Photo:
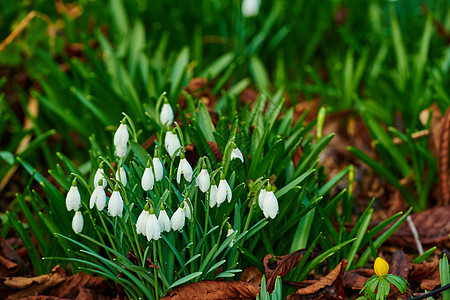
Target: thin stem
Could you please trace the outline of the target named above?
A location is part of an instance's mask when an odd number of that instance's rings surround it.
[[[155,299],[159,299],[159,295],[158,280],[158,273],[157,268],[154,268],[154,272],[155,290]],[[156,242],[157,241],[153,240],[153,254],[155,266],[157,264],[156,247]]]
[[[102,224],[106,234],[107,235],[112,247],[116,252],[117,250],[115,243],[114,243],[112,238],[110,234],[108,229],[107,228],[106,224],[100,211],[98,211],[98,214],[100,218]]]

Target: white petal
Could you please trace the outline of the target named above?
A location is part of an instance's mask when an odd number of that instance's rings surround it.
[[[225,200],[227,196],[227,186],[228,184],[225,179],[221,179],[223,180],[220,180],[217,192],[216,201],[217,199],[217,206],[219,207]]]
[[[127,176],[125,171],[123,167],[120,167],[120,169],[116,171],[116,172],[115,176],[116,180],[120,180],[123,185],[126,186],[127,182]]]
[[[184,210],[186,218],[191,219],[192,214],[191,209],[191,202],[188,197],[186,202],[186,200],[184,200]]]
[[[74,210],[76,211],[80,208],[81,204],[81,197],[77,187],[75,186],[71,186],[67,194],[66,199],[66,207],[68,211]]]
[[[258,15],[259,11],[260,4],[260,0],[243,0],[242,5],[242,15],[245,17],[253,17]]]
[[[92,193],[90,199],[90,204],[89,206],[91,210],[94,206],[96,201],[98,191],[97,186]]]
[[[149,241],[153,239],[153,240],[157,240],[160,239],[161,231],[160,225],[157,219],[155,214],[150,214],[147,221],[146,226],[146,232],[147,240]]]
[[[202,169],[200,173],[196,179],[196,184],[203,193],[204,193],[209,189],[210,185],[210,177],[208,172],[206,169]]]
[[[273,219],[275,218],[278,213],[279,208],[278,206],[278,202],[275,195],[274,195],[273,191],[269,191],[271,192],[267,192],[267,193],[264,200],[263,209],[264,216],[267,218],[269,217]]]
[[[117,148],[119,146],[126,147],[129,137],[129,136],[126,124],[120,124],[114,136],[114,144]]]
[[[234,233],[234,231],[231,227],[229,230],[228,228],[227,237]],[[229,246],[229,247],[233,247],[233,246],[235,239],[236,238],[233,238],[230,243]]]
[[[127,150],[127,146],[118,145],[117,147],[116,145],[115,155],[119,157],[124,157],[126,154]]]
[[[170,125],[173,123],[174,118],[174,114],[170,104],[166,103],[164,103],[161,110],[160,116],[160,120],[161,124],[165,124]]]
[[[182,231],[185,223],[185,214],[184,209],[183,209],[179,207],[173,215],[171,221],[171,225],[173,230],[176,231]]]
[[[146,235],[146,225],[148,220],[149,214],[149,212],[145,210],[143,210],[139,216],[136,223],[136,230],[137,234],[141,234]]]
[[[261,189],[259,194],[258,201],[259,207],[260,207],[262,211],[263,209],[264,201],[267,191],[266,189]]]
[[[81,212],[77,211],[76,212],[73,218],[72,224],[72,228],[74,231],[74,232],[78,234],[79,233],[82,231],[84,223],[83,218]]]
[[[210,200],[209,204],[211,208],[215,206],[217,203],[217,195],[218,187],[216,185],[212,185],[210,191]]]
[[[160,181],[163,177],[163,173],[164,173],[162,164],[160,159],[156,157],[154,158],[153,159],[153,164],[155,176],[155,180],[158,181]]]
[[[234,148],[231,153],[231,156],[230,160],[234,160],[232,159],[237,158],[240,159],[244,164],[244,158],[242,153],[238,148]]]
[[[232,192],[230,187],[228,183],[226,181],[226,191],[228,203],[230,203],[232,199]]]
[[[179,166],[177,172],[177,181],[179,185],[180,183],[181,179],[181,175],[182,173],[186,181],[191,182],[192,178],[193,172],[192,168],[186,158],[184,158],[180,160]]]
[[[101,211],[105,208],[106,204],[106,194],[103,188],[99,187],[99,188],[96,199],[96,206],[99,211]]]
[[[123,200],[121,194],[118,192],[120,191],[113,191],[110,200],[108,204],[108,212],[111,216],[115,217],[116,216],[122,217],[123,205]]]
[[[180,148],[181,146],[180,142],[178,139],[177,135],[172,133],[173,132],[170,131],[166,132],[165,141],[165,148],[167,152],[168,152],[170,157],[172,157],[176,150]],[[177,155],[178,157],[179,155],[179,151]]]
[[[171,225],[170,220],[165,210],[161,210],[159,215],[158,220],[160,224],[161,228],[161,232],[170,232],[171,228]]]
[[[105,188],[107,184],[107,181],[104,174],[105,174],[104,169],[98,168],[94,177],[94,187],[97,187],[99,185],[99,181],[102,180],[102,187]]]
[[[142,177],[141,184],[142,187],[144,191],[152,190],[154,185],[154,178],[152,168],[150,167],[151,168],[146,168]]]

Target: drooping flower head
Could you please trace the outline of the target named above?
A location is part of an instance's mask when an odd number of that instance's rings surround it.
[[[146,236],[148,241],[152,240],[156,240],[160,239],[161,233],[161,228],[158,220],[155,214],[154,208],[152,206],[149,211],[149,216],[146,225]]]
[[[231,153],[231,157],[230,160],[232,160],[236,158],[240,159],[242,162],[243,164],[244,162],[244,158],[242,152],[238,149],[240,148],[237,148],[236,144],[233,143],[233,148]]]
[[[83,218],[81,213],[80,211],[76,211],[74,216],[73,219],[72,224],[72,228],[76,234],[80,233],[82,231],[84,224]]]
[[[212,209],[217,203],[217,194],[218,188],[216,184],[214,179],[212,179],[211,182],[211,184],[209,196],[209,204]]]
[[[103,178],[105,178],[105,172],[103,168],[103,163],[104,162],[100,163],[99,167],[96,172],[94,178],[94,187],[96,187],[99,185],[99,181],[102,180],[103,180],[101,185],[102,185],[103,188],[105,188],[107,184],[107,181]]]
[[[181,146],[180,142],[176,133],[175,129],[172,130],[174,131],[167,131],[165,137],[165,148],[171,158],[174,154]],[[177,155],[178,157],[179,155],[179,151]]]
[[[108,203],[108,213],[113,217],[117,216],[122,217],[123,207],[123,200],[119,190],[117,183],[116,185]]]
[[[185,223],[185,213],[183,207],[178,207],[178,208],[172,216],[171,221],[171,226],[174,231],[182,231]]]
[[[374,270],[377,276],[382,277],[387,275],[389,270],[389,265],[383,258],[379,257],[377,257],[374,263]]]
[[[191,219],[192,215],[192,209],[191,211],[192,204],[186,192],[184,196],[183,207],[185,213],[185,217],[188,219]]]
[[[191,182],[193,173],[192,167],[191,166],[185,157],[184,153],[181,153],[180,158],[180,162],[177,171],[177,183],[180,184],[181,180],[181,175],[183,175],[186,181]]]
[[[161,227],[161,232],[170,232],[171,228],[171,223],[166,211],[165,212],[164,207],[162,203],[158,219],[159,222]]]
[[[258,15],[260,6],[260,0],[243,0],[242,5],[242,15],[247,18],[252,17],[254,17]]]
[[[150,161],[148,161],[142,177],[141,184],[143,190],[146,191],[152,190],[154,185],[154,177],[152,168],[150,164]]]
[[[120,181],[123,185],[124,186],[126,186],[127,182],[127,176],[125,171],[123,167],[120,167],[116,172],[115,176],[116,180]]]
[[[269,185],[263,201],[263,208],[262,206],[263,213],[266,218],[270,217],[270,218],[274,219],[278,213],[279,209],[278,202],[276,197],[273,191],[274,187],[272,187]]]
[[[262,211],[263,209],[263,208],[265,197],[267,193],[267,191],[265,187],[264,187],[262,188],[261,188],[258,198],[258,202],[259,206],[261,209]]]
[[[136,230],[137,234],[143,234],[145,237],[146,235],[146,225],[148,220],[149,214],[149,207],[148,202],[144,207],[144,209],[139,216],[136,223]]]
[[[115,155],[119,157],[123,157],[126,155],[127,149],[127,145],[129,137],[127,126],[125,123],[126,118],[124,118],[121,122],[121,123],[116,132],[115,133],[114,137]]]
[[[76,179],[74,179],[70,188],[66,196],[66,207],[68,211],[72,210],[76,211],[80,208],[81,204],[81,197],[76,184]]]
[[[154,157],[152,161],[153,163],[154,173],[155,179],[157,182],[161,180],[163,177],[164,171],[163,166],[159,157],[159,150],[156,146],[155,148]]]
[[[222,174],[219,184],[217,192],[217,205],[218,207],[227,199],[230,204],[232,197],[232,192],[230,187],[228,183],[225,179],[224,175]]]
[[[206,164],[207,163],[203,162],[202,168],[197,178],[196,179],[196,184],[203,193],[205,193],[210,187],[210,176],[207,169]]]
[[[102,211],[106,205],[106,194],[103,187],[103,183],[104,179],[100,179],[99,184],[95,188],[90,198],[90,209],[92,209],[96,204],[97,210]]]
[[[172,109],[167,99],[166,97],[160,113],[160,121],[162,125],[172,125],[174,118],[174,114]]]
[[[232,235],[235,231],[228,222],[228,227],[227,236],[225,237],[230,237],[228,236]],[[235,239],[236,238],[233,238],[230,243],[229,246],[229,247],[233,247]]]

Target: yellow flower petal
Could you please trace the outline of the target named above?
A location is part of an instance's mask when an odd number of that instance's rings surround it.
[[[389,265],[385,260],[380,257],[377,257],[374,263],[374,270],[377,276],[381,277],[387,275],[389,270]]]

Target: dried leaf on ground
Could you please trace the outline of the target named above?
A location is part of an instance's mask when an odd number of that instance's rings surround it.
[[[19,269],[19,268],[18,264],[0,255],[0,276],[9,276],[15,274]]]
[[[413,264],[411,269],[409,273],[409,281],[415,281],[420,283],[420,288],[424,290],[432,290],[441,284],[440,280],[439,267],[439,261],[435,261],[431,262],[424,262],[420,264]]]
[[[450,233],[450,224],[449,220],[450,212],[450,206],[443,207],[436,207],[423,212],[413,214],[411,217],[418,232],[419,238],[422,244],[427,245],[435,245],[447,241]],[[391,244],[403,247],[408,247],[416,244],[410,228],[405,222],[391,237],[388,241]]]
[[[253,284],[260,285],[261,283],[263,274],[262,273],[257,267],[246,267],[242,272],[240,279],[240,281]]]
[[[409,278],[408,277],[409,271],[412,267],[412,263],[406,255],[403,250],[399,250],[392,256],[392,261],[390,265],[389,273],[395,275],[399,276],[405,279]]]
[[[162,298],[164,300],[171,300],[169,299],[178,300],[188,300],[201,299],[206,300],[239,299],[255,299],[256,295],[260,293],[260,287],[254,284],[237,281],[220,281],[209,280],[192,283],[188,285],[177,287],[168,295]]]
[[[363,287],[365,282],[371,277],[375,274],[373,269],[359,269],[357,270],[356,270],[344,272],[342,280],[343,280],[343,284],[345,288],[349,288],[355,290],[361,290]]]
[[[444,116],[436,127],[432,128],[433,138],[435,147],[437,151],[438,159],[438,165],[439,185],[440,191],[439,200],[442,205],[448,205],[450,201],[449,175],[448,172],[449,149],[450,135],[450,109],[448,109]]]
[[[43,292],[61,283],[65,278],[65,273],[63,269],[58,265],[52,270],[50,274],[42,275],[35,277],[30,278],[22,277],[6,277],[0,278],[0,298],[5,299],[6,297],[9,299],[19,299],[28,296],[38,296]]]
[[[288,296],[286,300],[307,299],[344,299],[346,298],[344,290],[343,280],[342,279],[344,272],[345,268],[348,263],[346,260],[342,260],[337,267],[328,274],[316,282],[304,288],[298,289],[295,293]]]
[[[28,274],[29,270],[27,265],[19,254],[13,248],[13,246],[18,247],[22,247],[23,245],[22,240],[18,238],[16,238],[4,239],[0,237],[0,254],[5,257],[5,258],[14,262],[18,264],[19,268],[19,274],[21,275]]]
[[[79,297],[80,293],[85,289],[91,289],[95,294],[96,292],[100,293],[104,292],[108,287],[103,278],[97,277],[92,276],[86,273],[81,272],[68,277],[59,285],[53,289],[49,294],[51,296],[63,297],[72,298]]]
[[[267,290],[271,292],[273,290],[277,276],[279,276],[282,278],[292,270],[300,261],[306,251],[307,250],[298,250],[290,254],[278,257],[271,254],[266,255],[263,260],[263,264],[265,268],[265,273],[267,280]]]

